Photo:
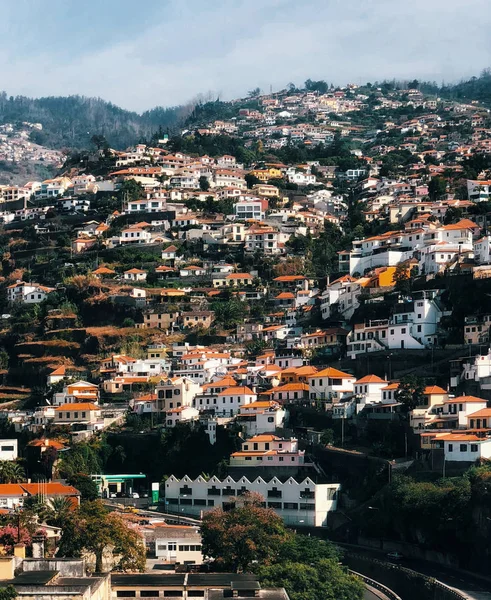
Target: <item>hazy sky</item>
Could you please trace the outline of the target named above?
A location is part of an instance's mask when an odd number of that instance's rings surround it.
[[[32,96],[79,94],[102,97],[125,108],[141,111],[157,105],[167,106],[185,102],[197,94],[213,91],[225,99],[243,95],[254,87],[280,89],[290,82],[299,84],[309,77],[339,84],[395,77],[453,81],[476,74],[491,64],[491,7],[488,0],[129,0],[0,0],[2,15],[0,22],[0,88],[13,95],[20,94]]]

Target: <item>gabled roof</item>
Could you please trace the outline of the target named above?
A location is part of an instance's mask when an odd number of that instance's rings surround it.
[[[362,378],[356,381],[355,380],[355,384],[361,384],[380,383],[387,383],[387,381],[375,375],[367,375]]]
[[[484,408],[482,409],[477,411],[467,416],[468,420],[470,418],[487,418],[491,417],[491,408]]]
[[[438,394],[439,395],[443,394],[446,395],[447,391],[440,387],[435,385],[431,386],[427,386],[424,390],[423,393],[426,395]]]
[[[355,377],[351,374],[346,373],[336,369],[332,367],[327,368],[318,372],[308,378],[318,378],[325,377],[339,379],[355,379]]]
[[[470,395],[466,395],[464,396],[454,397],[444,401],[444,403],[460,403],[458,404],[467,403],[487,403],[487,400],[482,398],[477,397]]]
[[[230,387],[218,393],[219,396],[230,395],[256,395],[254,391],[252,391],[249,387],[245,386],[236,386],[234,387]]]

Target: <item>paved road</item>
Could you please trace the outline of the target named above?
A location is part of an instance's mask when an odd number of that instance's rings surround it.
[[[451,587],[458,589],[471,598],[479,600],[491,600],[491,582],[461,571],[457,569],[434,563],[417,559],[405,559],[397,562],[388,560],[385,552],[372,549],[367,549],[352,546],[348,549],[358,554],[385,561],[394,563],[438,580]]]
[[[363,597],[364,600],[389,600],[387,596],[381,592],[365,584],[365,587]]]

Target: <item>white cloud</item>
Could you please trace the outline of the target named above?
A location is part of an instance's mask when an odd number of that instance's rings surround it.
[[[66,52],[59,41],[52,50],[49,43],[39,43],[40,51],[23,55],[27,37],[16,52],[16,41],[7,35],[0,39],[0,50],[9,49],[8,53],[0,51],[0,67],[7,92],[32,95],[79,94],[100,96],[129,109],[144,110],[157,104],[170,105],[186,101],[200,92],[215,90],[228,97],[237,96],[258,85],[264,89],[282,87],[290,81],[300,83],[310,76],[340,83],[398,77],[454,80],[477,73],[491,63],[491,47],[488,34],[491,18],[486,0],[469,0],[465,3],[455,0],[414,0],[410,3],[393,0],[308,0],[301,3],[288,0],[220,0],[207,4],[197,0],[174,0],[156,4],[147,0],[142,4],[153,11],[141,29],[140,8],[127,11],[127,23],[119,13],[118,22],[127,34],[106,33],[94,23],[98,33],[92,32],[90,45],[74,44],[79,53],[70,52],[71,40],[65,39]],[[83,20],[79,36],[85,36],[87,23]],[[107,29],[111,22],[109,13],[104,22]],[[63,23],[58,32],[63,41]]]

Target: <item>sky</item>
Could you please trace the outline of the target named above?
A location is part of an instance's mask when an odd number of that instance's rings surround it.
[[[171,106],[188,102],[198,95],[211,93],[223,99],[246,96],[248,90],[258,87],[265,91],[283,89],[290,81],[299,86],[308,78],[325,80],[336,85],[396,78],[452,82],[475,75],[491,65],[491,6],[487,0],[114,0],[0,0],[0,87],[10,95],[40,96],[77,94],[100,97],[127,109],[141,112],[158,105]]]

